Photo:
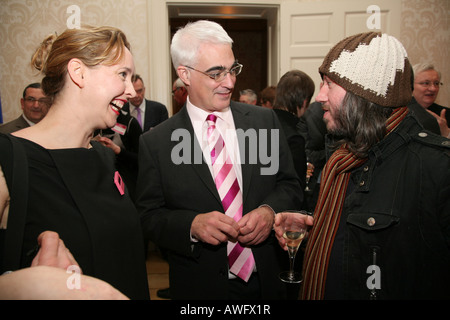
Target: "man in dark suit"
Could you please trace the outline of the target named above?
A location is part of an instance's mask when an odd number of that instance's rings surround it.
[[[276,243],[272,229],[275,213],[283,210],[300,208],[303,196],[299,181],[294,169],[290,152],[276,116],[272,110],[230,101],[237,76],[243,68],[235,59],[232,49],[232,40],[219,24],[207,21],[198,21],[178,30],[172,41],[171,50],[173,63],[178,75],[186,85],[188,92],[188,99],[181,111],[154,129],[142,135],[140,146],[137,208],[140,212],[145,236],[157,245],[167,249],[170,268],[170,295],[174,299],[286,299],[286,286],[279,280],[280,264],[289,258]],[[238,187],[230,207],[226,203],[221,187],[217,188],[216,165],[215,157],[225,153],[233,160],[224,163],[232,166],[223,185],[228,184],[230,175]],[[242,261],[247,270],[240,269],[229,260],[226,248],[231,245],[249,254]],[[219,132],[225,144],[211,144],[209,138]],[[242,212],[242,218],[231,218],[230,211]],[[216,120],[215,125],[208,123],[207,118]],[[208,34],[206,38],[201,36],[206,30]]]
[[[122,109],[123,110],[130,113],[130,114],[137,119],[141,126],[143,133],[154,127],[168,118],[168,112],[166,107],[162,104],[158,102],[150,100],[145,99],[145,87],[142,79],[137,73],[132,79],[134,88],[136,92],[136,96],[130,99],[128,103],[126,103]]]
[[[3,134],[11,133],[38,123],[47,113],[50,106],[50,102],[44,94],[41,88],[41,83],[32,83],[25,88],[23,92],[23,96],[21,99],[21,106],[23,113],[21,116],[16,119],[4,124],[0,126],[0,133],[5,133]]]

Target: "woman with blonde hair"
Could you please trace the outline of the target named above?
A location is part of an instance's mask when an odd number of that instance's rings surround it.
[[[77,261],[83,274],[98,278],[109,283],[131,299],[149,299],[145,262],[145,253],[139,217],[120,176],[115,168],[113,151],[90,139],[95,130],[113,127],[120,110],[124,103],[136,94],[131,81],[135,68],[130,46],[123,32],[112,27],[84,27],[80,29],[67,30],[59,36],[54,35],[47,37],[36,51],[32,59],[32,65],[43,73],[42,88],[46,95],[52,99],[52,105],[46,117],[37,125],[0,137],[0,163],[4,176],[0,173],[0,214],[2,230],[0,241],[1,271],[15,270],[29,266],[37,250],[33,251],[39,234],[47,230],[57,232]]]

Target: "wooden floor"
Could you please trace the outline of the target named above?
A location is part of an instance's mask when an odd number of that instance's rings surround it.
[[[148,280],[150,291],[150,296],[151,300],[165,300],[157,297],[157,290],[164,289],[169,287],[169,276],[168,278],[169,268],[168,263],[162,258],[159,252],[152,246],[150,246],[147,257],[147,263],[146,261],[147,268]]]

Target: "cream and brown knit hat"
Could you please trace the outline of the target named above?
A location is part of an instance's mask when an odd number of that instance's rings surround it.
[[[411,99],[412,95],[411,83],[412,69],[403,45],[395,38],[386,34],[370,32],[353,35],[346,38],[334,46],[325,58],[319,69],[320,74],[328,76],[333,81],[345,89],[376,104],[387,107],[395,107],[406,106]]]

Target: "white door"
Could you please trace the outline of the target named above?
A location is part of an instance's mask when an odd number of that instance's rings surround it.
[[[311,76],[317,86],[313,99],[317,94],[319,90],[320,77],[318,69],[329,50],[338,42],[348,36],[362,32],[375,31],[387,33],[398,38],[400,31],[401,0],[328,0],[317,2],[283,2],[280,7],[280,76],[292,69],[299,69]]]

